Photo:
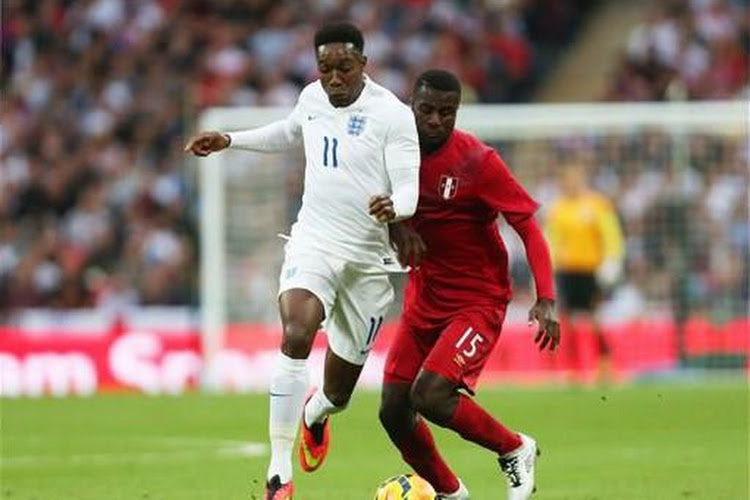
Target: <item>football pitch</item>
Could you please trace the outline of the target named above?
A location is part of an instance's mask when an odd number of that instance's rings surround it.
[[[83,399],[0,400],[2,421],[2,463],[0,469],[0,498],[11,500],[245,500],[262,498],[262,483],[267,461],[266,433],[267,399],[265,395],[214,396],[196,394],[171,397],[112,395]],[[655,383],[608,389],[541,388],[525,389],[494,389],[482,391],[478,399],[509,425],[537,437],[542,450],[537,477],[539,490],[534,499],[606,500],[683,499],[738,500],[748,498],[748,387],[740,381],[693,385]],[[346,413],[333,417],[331,452],[324,467],[313,475],[294,470],[297,500],[370,500],[380,479],[408,470],[388,442],[377,420],[378,394],[369,392],[357,393]],[[475,500],[504,499],[504,483],[492,456],[440,429],[435,434],[447,459],[468,485]]]

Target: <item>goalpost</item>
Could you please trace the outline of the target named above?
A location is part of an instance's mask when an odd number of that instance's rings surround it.
[[[561,158],[571,155],[589,161],[595,168],[593,182],[621,199],[615,200],[630,212],[625,215],[625,229],[629,236],[629,250],[647,254],[632,256],[633,280],[646,280],[638,284],[653,314],[675,309],[674,303],[667,306],[657,276],[648,273],[692,273],[691,268],[670,268],[670,262],[653,263],[654,253],[680,254],[679,242],[655,252],[650,246],[664,243],[634,241],[644,237],[643,226],[654,206],[659,206],[661,196],[673,196],[682,200],[677,206],[706,206],[720,214],[728,200],[722,199],[721,189],[737,198],[730,179],[746,184],[748,151],[748,102],[609,103],[504,105],[465,105],[460,108],[457,126],[498,147],[509,166],[531,192],[544,203],[553,185],[554,168]],[[276,234],[287,232],[298,207],[304,160],[301,150],[281,155],[263,155],[229,151],[199,160],[200,206],[200,292],[204,354],[209,359],[221,348],[228,323],[277,323],[275,296],[278,270],[283,256],[283,243]],[[197,129],[229,131],[256,127],[286,116],[289,110],[274,108],[213,108],[202,113]],[[682,223],[666,218],[648,231],[670,234]],[[692,220],[693,230],[718,233],[709,214],[708,219]],[[747,221],[747,185],[742,183],[744,210],[726,215]],[[644,206],[639,207],[639,192]]]

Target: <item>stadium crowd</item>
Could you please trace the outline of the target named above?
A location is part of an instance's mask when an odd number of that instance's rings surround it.
[[[511,0],[501,1],[413,0],[358,1],[198,0],[9,0],[2,3],[0,143],[0,314],[20,307],[119,308],[135,305],[197,304],[197,193],[180,147],[199,111],[209,106],[292,105],[301,86],[316,73],[310,42],[315,26],[334,17],[350,18],[364,30],[370,75],[405,98],[413,76],[426,67],[440,66],[460,74],[469,100],[484,102],[523,102],[575,33],[596,0]],[[579,155],[590,163],[597,186],[617,199],[628,237],[629,273],[639,293],[683,293],[692,301],[741,288],[747,297],[747,217],[738,188],[747,189],[747,145],[694,136],[690,142],[693,161],[681,175],[667,167],[669,141],[659,134],[606,140],[580,138],[544,146],[548,151]],[[655,99],[664,96],[663,80],[648,64],[682,75],[692,98],[732,96],[746,84],[747,66],[748,19],[733,16],[744,4],[719,0],[665,1],[632,36],[608,99]],[[550,155],[546,164],[523,167],[537,173],[529,186],[544,203],[553,189]],[[670,288],[671,266],[686,266],[685,282]],[[502,152],[514,166],[512,146]],[[677,234],[664,235],[666,226],[677,228]],[[664,190],[681,194],[664,198]],[[680,248],[697,249],[681,256]],[[681,238],[692,238],[689,248]]]
[[[683,99],[727,99],[748,94],[750,62],[750,3],[746,0],[662,0],[651,4],[643,21],[632,30],[614,70],[605,98],[613,101]]]
[[[462,74],[477,100],[508,101],[524,99],[543,66],[571,35],[591,0],[515,1],[501,3],[411,0],[407,2],[232,0],[41,0],[37,2],[10,0],[2,3],[2,60],[0,130],[0,310],[28,306],[69,307],[195,303],[196,236],[194,190],[181,156],[181,144],[198,111],[212,105],[292,105],[301,86],[316,75],[311,43],[313,28],[333,16],[350,18],[365,30],[369,74],[405,97],[411,77],[424,67],[439,64]]]

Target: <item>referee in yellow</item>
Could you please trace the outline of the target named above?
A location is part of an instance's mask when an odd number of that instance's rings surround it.
[[[603,293],[611,289],[621,277],[624,261],[624,238],[617,214],[610,201],[602,194],[588,187],[586,168],[577,163],[566,163],[560,170],[560,195],[552,204],[548,213],[546,231],[556,272],[560,308],[563,320],[571,329],[580,321],[590,321],[597,335],[600,358],[599,379],[604,382],[610,378],[609,348],[601,332],[596,317],[596,310]],[[566,338],[575,339],[576,334]],[[575,344],[572,349],[577,352]]]

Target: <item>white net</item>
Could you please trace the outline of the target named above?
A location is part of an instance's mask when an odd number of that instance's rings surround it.
[[[227,320],[234,322],[274,322],[277,318],[275,303],[275,291],[284,242],[277,234],[287,233],[298,209],[300,192],[297,188],[304,161],[302,153],[270,156],[240,152],[229,152],[224,159],[225,165],[225,200],[226,256]]]

